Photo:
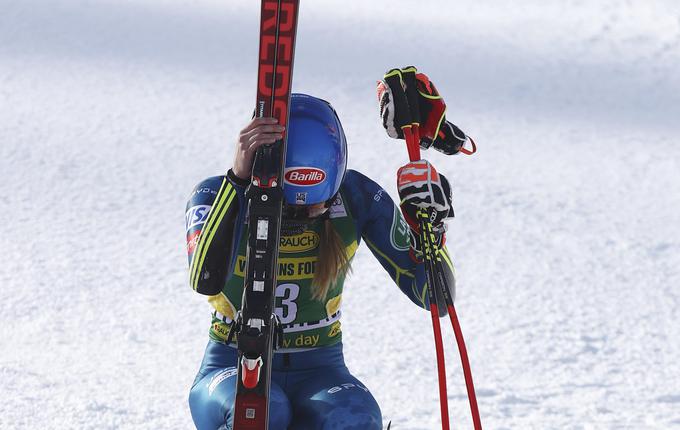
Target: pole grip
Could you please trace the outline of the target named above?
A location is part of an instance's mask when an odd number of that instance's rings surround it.
[[[395,126],[402,130],[407,145],[410,161],[416,161],[420,160],[419,137],[417,142],[412,130],[413,118],[413,114],[411,111],[405,88],[406,87],[403,79],[402,70],[394,68],[388,71],[383,78],[391,90],[394,106]]]
[[[421,120],[421,116],[419,106],[416,74],[417,70],[414,66],[410,66],[401,70],[403,83],[404,83],[406,97],[410,114],[411,131],[413,136],[411,140],[407,142],[410,161],[417,161],[421,159],[420,152],[420,135],[419,128]]]

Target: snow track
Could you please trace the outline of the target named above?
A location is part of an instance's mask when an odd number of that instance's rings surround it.
[[[486,429],[680,429],[680,147],[680,7],[671,1],[530,1],[514,7],[498,1],[430,1],[425,9],[406,1],[341,2],[337,0],[302,4],[294,89],[327,98],[337,108],[348,135],[351,167],[369,174],[395,196],[394,172],[406,159],[405,148],[383,136],[375,106],[374,83],[388,67],[415,64],[430,75],[448,101],[450,118],[477,140],[480,150],[475,157],[427,155],[452,180],[457,218],[449,223],[448,245],[457,263],[459,280],[457,307],[468,345],[483,423]],[[209,305],[188,287],[183,222],[185,200],[196,182],[229,168],[235,134],[249,118],[255,93],[258,8],[254,1],[181,0],[28,0],[0,3],[0,209],[6,220],[0,251],[0,428],[119,429],[192,428],[186,398],[208,337]],[[346,289],[343,324],[348,367],[371,389],[395,429],[437,429],[439,420],[434,353],[429,315],[409,304],[362,246]],[[445,326],[452,423],[455,429],[472,428],[455,343],[447,322]],[[412,31],[413,16],[429,24]],[[329,17],[328,8],[342,3],[341,11]]]

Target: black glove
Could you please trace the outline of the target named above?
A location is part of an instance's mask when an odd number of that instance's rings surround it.
[[[445,118],[446,104],[434,85],[425,74],[415,73],[418,95],[418,104],[421,117],[420,123],[421,147],[426,149],[431,147],[448,155],[454,154],[462,150],[466,153],[471,152],[462,148],[469,140],[474,149],[474,144],[468,136]],[[395,73],[396,69],[387,72],[382,81],[378,81],[377,93],[382,123],[389,136],[396,139],[404,139],[403,130],[396,125],[395,117],[399,117],[401,111],[408,113],[410,107],[398,98],[393,97],[393,93],[397,91],[404,91],[404,81],[395,77],[401,73],[415,72],[415,68],[409,67]],[[395,87],[400,84],[402,88]]]

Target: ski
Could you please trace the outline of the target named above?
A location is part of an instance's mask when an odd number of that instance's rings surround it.
[[[286,132],[283,139],[259,148],[256,154],[250,183],[246,190],[248,201],[248,232],[245,279],[241,310],[238,314],[234,329],[237,335],[237,344],[239,353],[237,385],[234,408],[234,430],[267,430],[269,418],[269,396],[273,353],[282,337],[280,322],[274,313],[277,268],[283,198],[282,180],[285,163]],[[256,117],[276,117],[280,124],[286,126],[289,110],[299,0],[262,0],[257,87]]]

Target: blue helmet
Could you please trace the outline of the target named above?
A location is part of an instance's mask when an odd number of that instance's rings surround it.
[[[328,201],[338,192],[346,171],[347,159],[347,143],[341,123],[335,111],[329,103],[321,99],[303,94],[292,94],[291,99],[287,135],[286,160],[284,174],[284,194],[285,202],[290,205],[309,205]]]

